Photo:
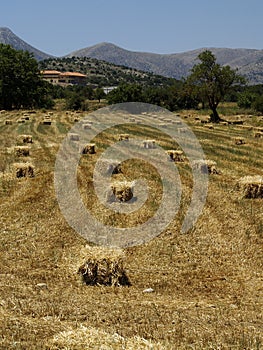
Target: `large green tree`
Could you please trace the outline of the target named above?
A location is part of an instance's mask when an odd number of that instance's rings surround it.
[[[12,109],[26,108],[41,107],[45,107],[49,104],[50,106],[50,100],[48,94],[49,86],[42,78],[39,70],[37,61],[33,58],[32,54],[26,51],[16,50],[9,45],[0,44],[0,108],[9,110]]]
[[[211,121],[216,123],[220,121],[220,118],[217,109],[219,103],[223,101],[224,97],[228,92],[231,87],[235,84],[245,83],[245,79],[241,76],[237,74],[237,71],[230,68],[230,66],[221,66],[220,64],[216,63],[216,59],[210,50],[206,50],[198,55],[198,58],[201,62],[197,64],[192,68],[191,73],[187,79],[187,83],[195,87],[198,91],[199,95],[203,101],[208,103],[209,107],[212,111],[211,117]]]

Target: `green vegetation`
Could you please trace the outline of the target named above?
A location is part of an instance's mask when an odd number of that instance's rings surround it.
[[[205,102],[208,102],[209,106],[212,111],[211,118],[211,122],[219,122],[220,118],[217,109],[218,105],[224,98],[226,94],[234,84],[245,83],[244,79],[228,66],[221,66],[216,63],[216,58],[210,50],[206,50],[197,56],[201,63],[197,64],[192,68],[191,73],[187,80],[187,84],[191,85],[197,89],[201,100]]]
[[[53,101],[49,97],[49,85],[41,79],[37,62],[29,52],[15,50],[9,45],[0,44],[0,108],[9,110],[12,109],[28,108],[43,107],[50,107],[53,105]]]

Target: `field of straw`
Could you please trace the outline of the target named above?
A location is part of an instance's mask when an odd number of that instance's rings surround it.
[[[209,174],[209,186],[207,200],[202,214],[193,228],[186,234],[181,233],[180,228],[190,201],[192,181],[191,170],[187,161],[175,162],[180,174],[182,183],[182,198],[179,212],[164,232],[150,242],[118,251],[92,246],[69,226],[59,208],[54,189],[54,164],[60,144],[76,120],[80,120],[85,114],[55,111],[50,112],[28,111],[1,112],[0,119],[0,349],[49,349],[53,350],[118,349],[263,349],[263,198],[244,198],[237,185],[244,176],[263,176],[263,138],[254,136],[255,131],[263,127],[262,117],[247,117],[243,125],[224,123],[216,125],[210,130],[193,114],[180,115],[195,133],[203,148],[207,159],[215,162],[217,172]],[[114,213],[99,202],[93,189],[92,174],[97,158],[110,143],[118,141],[120,134],[129,134],[144,140],[153,140],[167,151],[178,148],[170,139],[140,124],[132,124],[97,136],[95,140],[95,153],[81,156],[78,171],[78,184],[83,202],[93,215],[106,224],[121,227],[131,227],[144,222],[152,216],[160,204],[162,196],[162,185],[156,169],[146,162],[135,159],[121,164],[121,171],[113,175],[115,181],[132,181],[139,178],[145,179],[149,187],[148,199],[139,210],[131,214]],[[33,170],[20,170],[26,176],[16,177],[15,167],[22,163],[30,164]],[[22,144],[20,135],[31,135],[32,143]],[[243,138],[245,143],[235,145],[234,138]],[[90,285],[84,284],[83,270],[87,281],[93,281]],[[120,283],[123,274],[129,283]],[[26,155],[18,150],[26,146]],[[104,277],[108,283],[103,284]]]

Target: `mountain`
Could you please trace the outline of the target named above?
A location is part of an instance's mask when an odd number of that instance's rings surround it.
[[[0,29],[0,43],[4,44],[8,44],[12,46],[14,48],[18,50],[22,50],[31,52],[38,61],[45,59],[52,57],[52,56],[37,49],[33,47],[21,39],[16,35],[8,28],[4,27],[3,27],[1,28]]]
[[[167,54],[163,54],[129,51],[111,43],[102,43],[75,51],[63,57],[87,57],[105,61],[117,65],[121,65],[127,67],[168,77],[179,79],[185,77],[189,74],[190,70],[196,62],[197,55],[206,49],[210,49],[217,58],[217,62],[222,65],[228,65],[232,68],[237,68],[239,73],[247,77],[250,84],[263,84],[263,50],[249,49],[242,48],[238,49],[223,48],[202,48],[181,53]],[[0,43],[9,44],[16,49],[25,50],[32,52],[37,60],[43,60],[54,56],[52,56],[33,47],[18,37],[8,28],[0,28]]]
[[[263,84],[263,50],[250,49],[210,48],[202,48],[181,53],[169,54],[161,54],[142,52],[136,52],[127,50],[110,43],[101,43],[96,45],[72,52],[67,57],[77,56],[78,57],[88,57],[106,61],[114,64],[127,66],[133,68],[154,73],[168,77],[179,79],[188,75],[190,70],[196,62],[197,55],[206,49],[210,49],[217,58],[217,62],[222,65],[228,65],[232,68],[237,68],[239,73],[246,76],[249,80],[250,84],[254,84],[258,83]]]

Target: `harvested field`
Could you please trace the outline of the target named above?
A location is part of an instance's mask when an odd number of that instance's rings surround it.
[[[181,162],[178,167],[182,184],[182,195],[180,208],[174,219],[159,236],[144,244],[123,249],[123,255],[110,256],[108,250],[100,252],[79,235],[70,227],[59,208],[54,187],[54,165],[61,142],[74,123],[76,115],[80,120],[85,115],[54,111],[51,127],[42,124],[46,113],[35,111],[26,122],[16,123],[27,111],[19,112],[8,112],[8,118],[14,123],[5,125],[6,115],[0,114],[0,202],[1,224],[0,247],[0,349],[71,349],[75,350],[96,349],[244,349],[254,350],[263,348],[263,271],[263,233],[262,198],[244,198],[235,188],[238,181],[245,176],[263,176],[263,138],[253,137],[253,130],[233,124],[226,126],[219,123],[211,130],[195,123],[194,114],[183,119],[192,129],[202,144],[206,158],[213,160],[222,174],[218,176],[209,176],[208,194],[204,210],[193,228],[186,234],[182,234],[180,229],[191,198],[193,184],[189,162]],[[122,172],[113,175],[112,183],[126,181],[131,182],[139,178],[145,179],[149,191],[148,198],[144,205],[132,214],[116,213],[98,203],[93,189],[92,176],[96,161],[108,146],[117,141],[120,134],[128,134],[139,138],[141,149],[144,141],[154,140],[166,150],[176,150],[178,145],[161,132],[135,124],[130,117],[131,124],[119,127],[115,132],[102,133],[92,140],[96,145],[96,153],[91,156],[82,156],[78,168],[78,188],[84,204],[95,216],[106,224],[121,227],[132,227],[145,222],[156,212],[162,200],[162,183],[157,171],[153,166],[137,159],[124,161],[121,166]],[[13,150],[20,135],[32,135],[33,142],[30,146],[30,157],[17,159]],[[13,164],[28,159],[37,171],[36,176],[16,178],[13,174]],[[79,272],[92,270],[95,283],[84,283]],[[131,285],[122,286],[119,279],[124,270]],[[233,141],[236,136],[250,141],[239,147]],[[256,126],[263,129],[263,121],[257,120]],[[144,150],[151,155],[154,149]]]

